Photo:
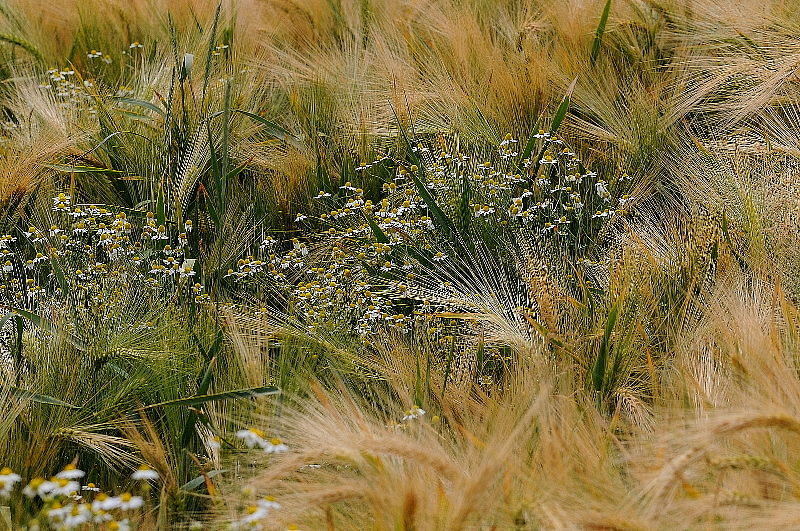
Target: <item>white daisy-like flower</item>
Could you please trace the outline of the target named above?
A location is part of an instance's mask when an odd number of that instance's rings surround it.
[[[71,464],[67,464],[63,470],[55,476],[59,479],[77,479],[82,477],[86,474],[81,470],[77,469],[75,465]]]
[[[21,481],[21,476],[15,473],[9,467],[4,467],[0,472],[0,497],[6,498],[10,496],[10,492],[19,481]]]
[[[144,504],[143,498],[139,496],[134,496],[130,493],[126,492],[119,496],[119,509],[123,511],[141,508]]]
[[[264,432],[256,428],[247,429],[236,431],[236,436],[243,441],[248,448],[252,448],[256,446],[264,447],[267,442],[264,438]]]
[[[156,480],[160,477],[157,471],[153,470],[152,468],[145,464],[143,464],[131,476],[133,480],[140,481]]]
[[[405,412],[405,415],[402,420],[404,421],[408,421],[416,419],[421,416],[425,415],[426,411],[420,408],[420,407],[416,405]]]
[[[274,496],[269,495],[257,501],[257,505],[262,508],[266,510],[276,509],[280,509],[281,505],[275,501]]]
[[[112,521],[108,523],[107,528],[111,531],[130,531],[131,527],[128,518],[122,520],[116,521]]]
[[[99,492],[100,490],[95,484],[90,482],[86,485],[82,486],[81,489],[83,491],[95,492]]]
[[[260,444],[266,453],[281,453],[286,452],[290,449],[288,446],[280,441],[280,439],[274,438],[267,441],[265,440]]]

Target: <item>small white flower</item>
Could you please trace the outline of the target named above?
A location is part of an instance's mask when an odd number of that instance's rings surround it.
[[[75,465],[68,464],[64,469],[55,476],[59,479],[77,479],[82,477],[86,474],[83,471],[76,468]]]
[[[421,416],[425,414],[426,412],[418,406],[415,405],[414,407],[406,411],[405,415],[402,420],[404,421],[408,421],[416,419]]]
[[[143,464],[131,476],[133,480],[140,481],[156,480],[160,477],[157,471],[154,470],[147,465]]]
[[[288,446],[279,440],[281,439],[273,438],[269,440],[270,441],[265,440],[260,444],[266,453],[281,453],[286,452],[289,450]]]
[[[110,531],[130,531],[131,527],[128,518],[122,520],[109,522],[108,526],[107,526]]]
[[[255,428],[236,431],[236,436],[244,442],[248,448],[252,448],[256,446],[260,446],[263,447],[267,442],[264,438],[264,431]]]
[[[268,509],[255,505],[251,505],[246,509],[247,515],[242,519],[242,523],[249,524],[255,523],[260,521],[264,519],[268,514]]]
[[[4,467],[0,472],[0,497],[7,498],[14,487],[21,479],[20,475],[16,474],[9,467]]]
[[[72,529],[77,528],[90,521],[93,515],[87,504],[73,504],[66,507],[69,509],[63,519],[63,527],[67,529]]]
[[[257,505],[262,508],[266,510],[275,509],[280,509],[281,505],[275,501],[274,496],[267,496],[262,499],[258,500]]]
[[[139,496],[134,496],[127,492],[119,495],[119,509],[123,511],[141,508],[143,506],[144,502],[143,498]]]

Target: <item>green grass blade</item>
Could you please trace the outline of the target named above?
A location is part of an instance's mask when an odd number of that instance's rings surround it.
[[[216,46],[216,40],[217,30],[221,12],[221,1],[217,6],[209,39],[204,76],[201,102],[204,109],[206,104],[206,97],[208,85],[210,80],[210,76],[213,63],[213,56]]]
[[[591,63],[594,64],[599,54],[602,38],[606,28],[611,6],[611,0],[607,0],[596,31],[591,53]]]
[[[599,395],[603,391],[605,383],[605,375],[608,357],[609,343],[611,334],[616,322],[621,298],[619,298],[612,307],[609,313],[604,332],[603,338],[601,342],[597,358],[592,373],[592,379],[594,390]]]
[[[213,470],[206,473],[205,476],[203,475],[198,476],[181,486],[180,489],[182,491],[187,492],[191,491],[204,484],[206,477],[211,478],[223,473],[229,472],[229,469],[222,469],[220,470]]]
[[[556,133],[567,113],[571,99],[571,96],[575,88],[578,78],[575,77],[568,89],[558,109],[553,118],[550,131],[551,135]]]
[[[193,336],[204,359],[207,360],[207,365],[202,378],[198,384],[197,392],[195,394],[196,397],[206,395],[210,387],[213,376],[213,370],[216,364],[217,357],[223,338],[223,333],[221,329],[218,329],[213,344],[207,353],[200,343],[195,336]],[[197,415],[194,411],[190,411],[185,423],[181,438],[181,444],[183,448],[187,447],[194,433],[195,426],[198,419]]]
[[[529,159],[532,153],[536,143],[536,138],[534,136],[538,134],[540,124],[540,120],[538,119],[534,126],[531,134],[526,144],[524,149],[520,160],[525,161],[523,160]],[[521,168],[518,169],[521,171]]]
[[[211,402],[233,399],[250,398],[254,397],[280,394],[281,392],[279,388],[272,386],[260,387],[244,389],[180,399],[171,400],[147,406],[142,409],[150,409],[158,407],[192,406],[196,406]]]
[[[55,405],[72,409],[82,409],[82,408],[50,396],[37,393],[11,386],[6,387],[10,392],[11,394],[19,398],[44,404]]]
[[[27,310],[11,307],[7,307],[13,312],[25,318],[42,330],[58,337],[62,336],[77,349],[83,351],[87,350],[85,342],[72,334],[61,329],[47,319]]]
[[[216,149],[211,130],[210,119],[207,123],[207,131],[210,154],[210,160],[213,183],[213,189],[215,209],[216,211],[220,211],[219,205],[220,197],[219,191],[221,186],[222,176]],[[219,226],[218,221],[216,226]]]
[[[485,354],[485,344],[483,335],[482,333],[477,346],[476,361],[475,376],[479,377],[483,370]]]
[[[300,151],[306,151],[306,145],[285,129],[270,121],[262,117],[255,114],[240,110],[234,108],[234,111],[244,115],[265,126],[264,128],[267,133],[276,138],[285,142]]]
[[[465,235],[465,239],[469,240],[468,236],[472,220],[473,212],[470,205],[472,193],[469,184],[468,178],[465,173],[462,180],[461,197],[458,209],[459,220],[458,218],[459,225],[458,228],[461,234]]]
[[[410,174],[419,194],[422,198],[434,219],[439,225],[449,239],[453,239],[455,235],[453,224],[443,211],[439,206],[423,182],[421,178],[424,174],[421,165],[419,168],[419,177],[410,172]]]
[[[164,117],[166,117],[166,113],[164,110],[152,103],[147,101],[131,98],[115,97],[110,98],[117,102],[131,105],[141,107],[146,109],[151,110]]]
[[[58,257],[54,249],[48,249],[48,253],[54,274],[64,297],[69,298],[70,294],[70,288],[58,260]],[[1,325],[0,329],[2,329]]]
[[[371,216],[365,215],[366,218],[378,242],[385,244],[388,244],[390,240],[380,227]]]
[[[578,78],[576,76],[567,91],[553,118],[550,130],[550,136],[554,135],[557,131],[567,113],[571,99],[572,94],[576,85]],[[546,149],[545,145],[540,151],[533,165],[533,175],[537,174],[540,166],[540,162]]]
[[[82,165],[70,165],[62,164],[44,163],[43,166],[63,172],[74,173],[107,173],[118,174],[122,173],[121,171],[112,169]]]
[[[416,375],[414,388],[415,394],[415,403],[418,407],[423,405],[423,400],[421,382],[422,377],[421,375],[421,371],[419,355],[415,356],[416,366]]]
[[[220,168],[221,179],[219,193],[220,200],[218,204],[220,215],[224,218],[225,213],[227,182],[228,177],[230,126],[231,100],[231,83],[229,79],[225,85],[225,95],[223,113],[222,148],[222,162]]]

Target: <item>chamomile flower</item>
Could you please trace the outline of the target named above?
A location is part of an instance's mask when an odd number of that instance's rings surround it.
[[[419,418],[421,416],[425,415],[426,411],[420,408],[420,407],[416,405],[406,412],[402,420],[405,422]]]
[[[243,441],[248,448],[252,448],[256,446],[260,446],[263,447],[267,442],[264,438],[264,433],[262,430],[255,428],[250,428],[237,431],[236,436]]]
[[[128,518],[121,520],[113,520],[107,523],[107,527],[109,531],[130,531],[131,527]]]
[[[75,465],[71,464],[67,464],[63,470],[56,475],[57,478],[62,479],[77,479],[82,477],[86,474],[81,470],[77,469]]]
[[[15,473],[9,467],[4,467],[0,472],[0,498],[6,498],[10,496],[11,491],[17,483],[21,481],[21,476]]]
[[[282,443],[280,439],[274,438],[267,440],[263,440],[260,444],[266,453],[281,453],[288,452],[289,448],[286,444]]]
[[[138,481],[143,481],[156,480],[160,477],[157,471],[154,470],[146,464],[142,464],[131,476],[132,479]]]
[[[280,509],[281,505],[275,501],[274,496],[269,495],[257,501],[257,505],[261,508],[267,510],[276,509]]]

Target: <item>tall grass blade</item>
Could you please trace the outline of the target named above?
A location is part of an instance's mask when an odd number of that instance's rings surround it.
[[[273,386],[259,387],[235,390],[219,393],[172,400],[150,405],[141,409],[150,409],[158,407],[196,406],[211,402],[233,399],[249,398],[280,394],[282,390]]]
[[[600,49],[603,35],[605,31],[611,7],[611,0],[607,0],[604,8],[596,31],[591,53],[591,63],[595,65]]]
[[[617,319],[619,308],[622,298],[619,297],[609,312],[603,335],[599,349],[598,356],[592,371],[592,381],[594,390],[597,394],[599,401],[605,386],[605,377],[608,359],[609,344],[611,335]]]
[[[37,327],[44,331],[49,333],[57,337],[63,337],[78,350],[85,351],[87,347],[86,343],[82,340],[69,332],[62,330],[49,320],[33,312],[21,308],[7,307],[11,311],[25,318]]]
[[[270,121],[262,117],[252,113],[234,108],[234,111],[244,115],[265,126],[265,131],[275,138],[283,141],[300,151],[306,151],[307,149],[306,145],[285,129]]]
[[[22,399],[44,404],[55,405],[72,409],[83,409],[79,406],[76,406],[48,395],[41,394],[22,389],[12,386],[7,386],[6,389],[8,389],[11,394]],[[4,387],[0,387],[1,390]]]
[[[150,102],[142,100],[132,98],[118,97],[112,97],[111,99],[116,102],[140,107],[153,111],[162,116],[162,117],[166,117],[166,112],[162,109],[156,105]]]
[[[56,170],[69,173],[100,173],[121,174],[121,171],[112,169],[82,165],[68,165],[64,164],[42,163],[43,166]]]
[[[231,471],[227,469],[221,469],[219,470],[212,470],[203,475],[198,476],[181,486],[180,490],[185,492],[189,492],[195,489],[205,483],[206,477],[211,478],[223,473]]]

